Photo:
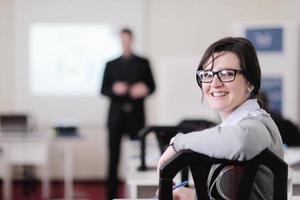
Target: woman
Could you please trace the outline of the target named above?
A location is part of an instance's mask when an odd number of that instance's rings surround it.
[[[197,80],[203,94],[204,99],[208,102],[209,106],[217,111],[222,120],[221,124],[215,127],[196,132],[192,132],[188,134],[178,134],[171,140],[170,145],[160,158],[158,165],[158,169],[177,152],[184,149],[190,149],[196,152],[202,153],[212,157],[236,160],[248,160],[253,158],[266,148],[268,148],[283,159],[283,153],[282,142],[279,131],[274,122],[268,113],[259,106],[257,97],[260,87],[261,77],[261,73],[259,64],[255,49],[249,40],[242,38],[233,38],[229,37],[220,40],[209,46],[201,60],[197,72]],[[222,169],[218,169],[219,166],[215,165],[210,170],[208,182],[209,194],[212,199],[235,199],[236,192],[234,187],[231,182],[222,182],[220,187],[216,186],[227,172],[226,167]],[[250,199],[271,199],[272,195],[272,176],[270,171],[264,167],[260,167],[254,183]],[[181,200],[195,199],[195,191],[187,188],[180,188],[173,191],[174,199]],[[214,173],[218,173],[216,178]]]

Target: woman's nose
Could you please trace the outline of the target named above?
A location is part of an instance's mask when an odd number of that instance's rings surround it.
[[[223,83],[219,78],[217,74],[215,74],[211,83],[211,86],[215,86],[214,87],[218,86],[222,86],[223,84]]]

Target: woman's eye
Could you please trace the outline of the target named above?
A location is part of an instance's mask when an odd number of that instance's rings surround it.
[[[230,76],[234,75],[234,72],[232,71],[225,70],[227,71],[222,71],[221,74],[223,76]]]
[[[212,76],[210,73],[206,73],[205,72],[204,77],[208,77],[208,78]]]

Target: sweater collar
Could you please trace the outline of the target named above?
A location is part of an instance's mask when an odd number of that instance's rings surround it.
[[[235,125],[243,119],[248,116],[253,116],[261,114],[263,111],[260,107],[257,101],[257,99],[249,99],[242,104],[229,115],[226,120],[225,120],[219,125],[222,126],[228,126]]]

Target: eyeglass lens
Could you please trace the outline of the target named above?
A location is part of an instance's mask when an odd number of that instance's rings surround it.
[[[199,78],[201,82],[205,82],[207,83],[212,82],[214,75],[217,75],[220,81],[225,82],[229,82],[234,80],[237,72],[236,70],[226,69],[225,69],[215,72],[207,70],[200,70],[198,73]]]

